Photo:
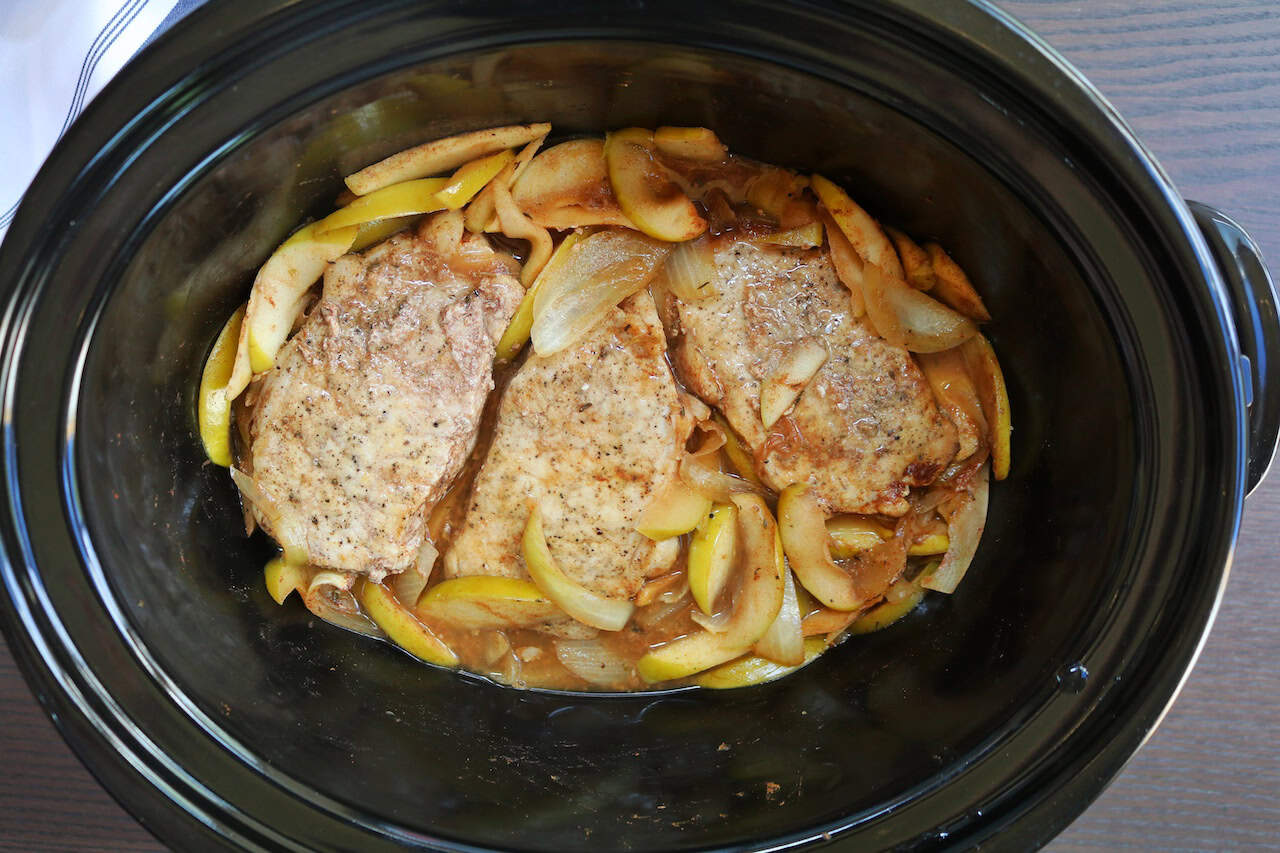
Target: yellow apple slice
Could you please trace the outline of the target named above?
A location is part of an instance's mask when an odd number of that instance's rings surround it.
[[[255,374],[271,369],[277,353],[293,326],[300,308],[299,300],[324,272],[331,262],[347,252],[359,231],[354,225],[318,233],[323,220],[304,227],[281,245],[260,269],[255,279],[245,314],[250,365]]]
[[[445,186],[436,193],[436,199],[446,208],[453,210],[460,209],[470,201],[496,176],[502,171],[507,164],[512,162],[515,156],[511,150],[504,150],[469,162],[460,167],[448,180]]]
[[[707,230],[707,222],[698,212],[694,204],[654,157],[652,132],[639,128],[630,128],[607,135],[604,147],[605,161],[611,187],[624,214],[642,232],[657,239],[672,242],[691,240]]]
[[[988,427],[979,399],[977,390],[963,354],[963,346],[935,353],[917,353],[916,358],[932,390],[938,406],[956,427],[959,441],[956,459],[964,459],[974,454],[987,439]]]
[[[353,252],[360,252],[411,226],[420,219],[420,215],[408,215],[401,217],[396,217],[362,224],[349,250]]]
[[[783,355],[776,366],[760,385],[760,407],[763,426],[768,430],[795,402],[829,357],[829,350],[821,337],[814,335],[795,341]]]
[[[1011,458],[1011,416],[1007,388],[999,362],[989,341],[980,333],[965,342],[961,349],[970,374],[975,384],[989,432],[992,462],[992,474],[998,480],[1003,480],[1009,474]]]
[[[776,680],[806,666],[819,656],[828,646],[822,638],[806,638],[803,643],[803,662],[798,665],[783,665],[758,655],[749,655],[721,665],[696,676],[692,681],[699,686],[712,689],[728,689],[753,686]]]
[[[552,125],[545,123],[492,128],[464,133],[424,143],[392,155],[347,177],[345,181],[349,189],[358,195],[363,196],[393,184],[438,174],[452,170],[470,161],[499,151],[524,145],[549,133]]]
[[[567,577],[555,562],[546,543],[539,507],[534,506],[526,525],[522,540],[523,554],[528,572],[539,589],[566,613],[583,624],[607,631],[619,631],[627,624],[634,609],[632,602],[598,595]]]
[[[730,503],[715,504],[699,524],[691,539],[687,556],[689,585],[694,599],[700,609],[708,615],[713,613],[715,603],[729,578],[733,567],[736,554],[737,507]]]
[[[310,570],[306,565],[291,564],[281,556],[277,556],[266,563],[264,567],[264,579],[268,593],[277,604],[282,605],[289,595],[297,590],[301,596],[308,589],[310,578]]]
[[[712,510],[712,500],[691,489],[682,482],[677,481],[671,483],[658,494],[637,519],[636,530],[649,538],[658,541],[691,532]]]
[[[919,536],[908,547],[907,556],[934,556],[945,553],[949,549],[950,541],[946,525],[939,521],[935,521],[925,533]]]
[[[658,150],[665,154],[703,162],[720,162],[727,156],[727,147],[721,142],[713,131],[704,127],[687,127],[663,126],[655,130],[653,140]]]
[[[853,201],[845,191],[821,175],[815,173],[811,178],[811,185],[823,205],[862,259],[866,262],[879,267],[899,279],[903,277],[903,270],[893,246],[878,223],[863,209]]]
[[[506,330],[496,346],[498,360],[512,361],[529,340],[533,324],[535,299],[539,288],[544,281],[557,274],[558,269],[565,261],[574,246],[583,239],[584,233],[575,231],[567,235],[555,249],[548,261],[524,295]]]
[[[826,211],[822,211],[820,215],[827,241],[828,252],[837,277],[849,292],[851,313],[854,318],[861,318],[865,313],[865,301],[863,295],[862,275],[863,262],[838,226]]]
[[[934,287],[936,280],[929,253],[903,232],[886,226],[885,230],[896,250],[903,267],[906,281],[918,290],[929,291]]]
[[[738,434],[718,412],[714,412],[713,416],[723,432],[725,441],[723,448],[725,454],[735,472],[758,488],[764,487],[756,472],[754,456],[746,447]]]
[[[840,515],[832,518],[826,522],[827,533],[831,538],[830,550],[833,557],[840,559],[848,559],[877,545],[894,534],[893,530],[867,517],[852,515]]]
[[[492,630],[527,627],[543,624],[563,614],[531,581],[515,578],[491,576],[465,576],[444,581],[430,588],[418,601],[416,612],[428,620],[469,630]]]
[[[230,439],[231,407],[232,400],[227,393],[235,366],[241,337],[241,326],[246,306],[241,306],[230,317],[220,332],[206,361],[201,380],[198,399],[198,425],[203,446],[210,461],[222,467],[229,467],[232,462]]]
[[[887,594],[885,602],[872,608],[859,616],[848,627],[849,634],[860,635],[880,630],[899,620],[916,608],[923,599],[926,590],[912,582],[903,580],[898,582],[890,591],[891,599]]]
[[[824,514],[807,483],[791,485],[781,493],[778,503],[778,522],[783,544],[792,569],[806,590],[823,605],[834,610],[849,611],[859,609],[865,602],[880,595],[884,587],[876,588],[875,578],[863,578],[860,573],[847,571],[832,560]]]
[[[403,606],[390,589],[383,585],[366,581],[360,583],[357,596],[365,612],[392,642],[420,660],[446,667],[456,666],[459,662],[457,655],[426,625],[417,619],[412,612]]]
[[[358,198],[316,223],[316,234],[327,236],[327,232],[372,222],[432,212],[443,209],[445,205],[437,198],[437,194],[448,185],[449,178],[424,178],[391,185],[364,196]]]
[[[743,583],[737,595],[731,615],[724,631],[716,633],[704,630],[682,637],[648,652],[637,663],[637,671],[646,682],[652,683],[682,678],[734,659],[746,653],[764,636],[778,615],[783,601],[785,564],[777,526],[762,497],[754,494],[737,494],[732,498],[739,511],[739,533],[741,540]]]
[[[745,191],[745,200],[769,216],[784,229],[796,229],[816,223],[818,217],[817,208],[804,192],[809,183],[807,179],[789,170],[766,165],[757,175],[749,179]]]
[[[760,243],[799,248],[816,248],[821,246],[823,242],[823,225],[819,220],[806,225],[773,233],[756,241]]]
[[[938,243],[928,243],[925,248],[928,252],[934,274],[935,284],[931,292],[936,297],[959,312],[979,322],[990,322],[991,316],[973,285],[963,270],[946,252]]]

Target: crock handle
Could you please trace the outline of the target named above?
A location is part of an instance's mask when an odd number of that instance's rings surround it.
[[[1224,213],[1208,205],[1193,201],[1188,204],[1214,254],[1227,287],[1243,357],[1241,361],[1242,377],[1253,393],[1249,410],[1249,455],[1246,494],[1251,493],[1266,474],[1275,451],[1280,430],[1280,315],[1275,288],[1257,245],[1244,229]]]

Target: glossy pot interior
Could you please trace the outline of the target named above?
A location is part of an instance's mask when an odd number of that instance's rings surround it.
[[[152,109],[97,184],[71,184],[62,207],[21,223],[40,269],[10,344],[10,490],[23,514],[6,534],[68,639],[62,665],[81,674],[97,722],[69,733],[93,768],[163,835],[209,843],[208,825],[237,843],[348,847],[400,842],[564,850],[727,847],[846,834],[868,846],[978,841],[1002,829],[1008,846],[1041,843],[1084,807],[1155,723],[1192,655],[1211,610],[1239,510],[1239,420],[1216,298],[1157,176],[1074,96],[1031,98],[1024,82],[995,72],[1003,29],[947,37],[916,10],[769,14],[746,2],[727,37],[714,21],[621,14],[578,31],[532,11],[504,24],[478,3],[448,21],[392,4],[339,21],[335,3],[287,20],[259,13],[254,36],[198,33],[230,18],[202,14],[150,56],[158,71],[187,74],[163,121]],[[893,629],[848,642],[796,676],[757,690],[595,697],[519,692],[418,664],[393,648],[317,623],[296,600],[277,608],[260,582],[269,543],[245,537],[227,472],[205,463],[195,433],[193,395],[208,346],[268,253],[302,219],[328,210],[346,172],[410,144],[461,129],[548,119],[560,136],[628,125],[710,125],[736,152],[841,179],[873,214],[911,233],[939,239],[973,275],[995,318],[988,331],[1009,377],[1015,427],[1012,477],[993,488],[989,524],[977,562],[955,597],[938,596]],[[103,730],[119,730],[133,767],[94,753]],[[196,76],[180,46],[222,61]],[[85,135],[124,119],[106,108],[91,115]],[[986,13],[962,9],[950,23],[978,28]]]

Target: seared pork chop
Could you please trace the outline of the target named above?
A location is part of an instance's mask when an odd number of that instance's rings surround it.
[[[830,511],[903,515],[909,507],[905,498],[911,486],[930,484],[957,453],[956,429],[938,410],[928,384],[908,352],[879,338],[864,322],[851,316],[849,293],[838,280],[828,256],[822,250],[789,249],[717,238],[713,247],[718,275],[717,295],[701,301],[677,303],[681,339],[674,355],[678,372],[689,388],[707,403],[720,409],[754,452],[759,476],[778,492],[792,483],[810,482],[823,506]],[[796,340],[820,335],[831,355],[791,410],[766,431],[761,421],[760,385]]]
[[[323,295],[294,337],[280,350],[275,367],[257,384],[249,429],[247,470],[278,515],[255,511],[257,521],[277,539],[283,527],[302,539],[313,566],[367,574],[375,581],[412,565],[423,543],[426,513],[448,488],[474,446],[485,398],[493,386],[492,367],[497,343],[523,295],[510,258],[494,252],[483,236],[465,234],[457,214],[441,214],[427,220],[416,232],[397,235],[362,255],[348,254],[332,264],[324,278]]]
[[[667,569],[677,556],[676,539],[657,544],[634,530],[638,516],[667,485],[677,479],[678,462],[696,418],[706,410],[696,401],[679,392],[665,358],[665,340],[652,297],[644,290],[616,307],[575,345],[545,358],[532,354],[511,381],[501,400],[491,449],[475,481],[464,521],[444,562],[448,576],[477,575],[526,576],[520,539],[534,502],[540,507],[549,550],[567,576],[593,591],[609,597],[631,598],[647,577]]]

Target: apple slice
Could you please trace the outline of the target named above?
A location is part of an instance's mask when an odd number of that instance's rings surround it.
[[[734,504],[720,503],[712,506],[710,512],[702,519],[692,537],[687,556],[689,585],[694,599],[701,611],[711,616],[715,604],[731,574],[736,554],[736,534],[738,510]]]
[[[667,155],[705,162],[719,162],[725,159],[728,148],[721,142],[713,131],[704,127],[687,127],[661,126],[654,131],[654,143],[658,150]]]
[[[926,247],[934,274],[935,284],[932,290],[933,295],[954,309],[978,322],[990,322],[991,316],[973,285],[963,270],[946,252],[938,243],[928,243]]]
[[[278,605],[282,605],[289,595],[296,591],[302,596],[309,587],[310,570],[307,566],[289,563],[283,556],[277,556],[266,563],[264,567],[264,579],[268,593]]]
[[[834,610],[853,611],[881,595],[905,567],[905,550],[896,539],[890,539],[857,554],[851,572],[835,563],[832,557],[823,512],[807,482],[787,487],[779,497],[778,506],[779,529],[790,566],[805,589],[823,605]]]
[[[987,439],[988,426],[979,400],[978,393],[963,354],[964,345],[936,353],[917,353],[916,359],[929,383],[938,406],[957,428],[959,448],[955,458],[964,459],[974,454]]]
[[[723,664],[696,676],[692,681],[699,686],[712,689],[729,689],[757,685],[776,680],[809,664],[828,647],[822,638],[808,638],[803,641],[803,662],[797,665],[782,665],[762,656],[751,655]]]
[[[854,515],[840,515],[832,518],[826,522],[826,530],[832,541],[829,547],[833,557],[841,559],[848,559],[879,544],[893,535],[894,531],[870,518]]]
[[[410,227],[421,219],[420,215],[408,215],[400,217],[395,217],[361,224],[354,240],[350,248],[350,252],[359,252],[386,239],[395,234]]]
[[[934,287],[936,279],[929,253],[902,231],[886,226],[885,231],[892,242],[902,264],[907,282],[919,290],[928,291]]]
[[[762,497],[754,494],[737,494],[732,498],[739,511],[739,533],[742,543],[742,564],[743,582],[735,601],[733,611],[723,632],[700,631],[675,640],[648,652],[637,663],[637,671],[644,680],[650,683],[682,678],[734,659],[746,653],[763,637],[775,620],[783,604],[785,563],[777,526]]]
[[[724,441],[723,450],[734,472],[758,488],[763,489],[763,485],[756,472],[754,456],[747,448],[738,434],[718,412],[713,412],[713,416],[724,434]]]
[[[321,235],[334,230],[389,219],[432,212],[443,209],[445,205],[437,197],[438,193],[449,185],[449,178],[424,178],[391,185],[365,196],[360,196],[315,224],[315,233]]]
[[[819,221],[815,221],[808,224],[786,230],[779,231],[759,239],[755,242],[766,244],[800,248],[816,248],[821,246],[823,242],[823,224]]]
[[[841,188],[818,173],[811,176],[811,186],[824,206],[863,260],[868,263],[879,267],[899,279],[903,278],[903,270],[893,246],[878,223]]]
[[[515,159],[512,150],[504,150],[466,163],[460,167],[448,180],[445,186],[435,194],[437,200],[447,209],[458,210],[470,201],[496,176],[510,163]]]
[[[404,607],[391,590],[382,584],[376,584],[365,580],[360,583],[357,596],[365,612],[391,641],[415,657],[426,662],[447,667],[457,666],[459,662],[457,655],[426,625],[417,619],[411,611]]]
[[[649,538],[658,541],[691,532],[712,510],[712,501],[680,482],[672,482],[647,506],[636,521],[636,530]]]
[[[435,620],[468,630],[490,630],[528,627],[542,624],[562,616],[562,612],[530,581],[516,578],[489,576],[465,576],[444,581],[432,587],[418,602],[416,612],[429,621]]]
[[[861,318],[866,312],[862,280],[864,263],[838,225],[825,210],[820,213],[820,220],[823,224],[830,257],[838,279],[849,290],[851,314],[855,318]]]
[[[555,249],[537,277],[526,291],[517,309],[496,348],[498,360],[512,361],[530,338],[534,315],[534,306],[538,290],[544,281],[557,274],[559,267],[564,264],[574,245],[580,242],[585,235],[575,231],[567,235]]]
[[[620,208],[609,181],[604,152],[604,140],[597,138],[586,138],[562,143],[547,149],[533,158],[511,187],[514,202],[537,224],[549,228],[564,229],[600,225],[614,225],[631,228],[636,227]]]
[[[767,431],[792,406],[829,358],[829,350],[820,336],[810,336],[794,342],[779,360],[773,371],[762,382],[760,392],[760,407],[763,426]]]
[[[428,142],[396,153],[347,177],[345,181],[349,189],[357,195],[363,196],[396,183],[438,174],[452,170],[471,160],[506,149],[522,146],[549,133],[551,125],[547,123],[498,127],[464,133]]]
[[[245,308],[242,304],[230,317],[218,335],[206,361],[200,384],[197,409],[199,432],[207,456],[216,466],[229,467],[232,462],[230,439],[231,405],[233,401],[228,392],[239,354],[242,339],[241,330]],[[247,351],[240,358],[241,364],[247,364]],[[242,373],[247,373],[247,368],[242,368]],[[243,388],[243,383],[236,393]]]
[[[1006,383],[996,355],[989,341],[980,334],[976,334],[961,347],[967,367],[975,385],[989,432],[992,461],[992,474],[998,480],[1003,480],[1009,474],[1011,459],[1011,415]]]
[[[535,505],[527,522],[522,540],[523,554],[528,572],[539,589],[566,613],[583,624],[606,631],[620,631],[628,622],[635,607],[630,601],[605,597],[591,591],[567,577],[555,562],[546,542],[539,508]]]
[[[630,128],[607,135],[603,148],[610,185],[624,214],[642,232],[657,239],[672,242],[691,240],[707,230],[707,222],[698,212],[694,204],[654,156],[652,132],[639,128]]]
[[[885,628],[904,617],[918,606],[923,599],[926,590],[910,581],[901,580],[887,594],[885,602],[876,606],[859,616],[848,627],[849,634],[856,635],[870,633]]]
[[[301,307],[299,301],[333,261],[348,251],[358,232],[356,225],[320,232],[323,220],[304,227],[282,244],[259,270],[252,289],[244,321],[247,326],[249,364],[255,374],[271,369],[278,351],[292,328]]]

